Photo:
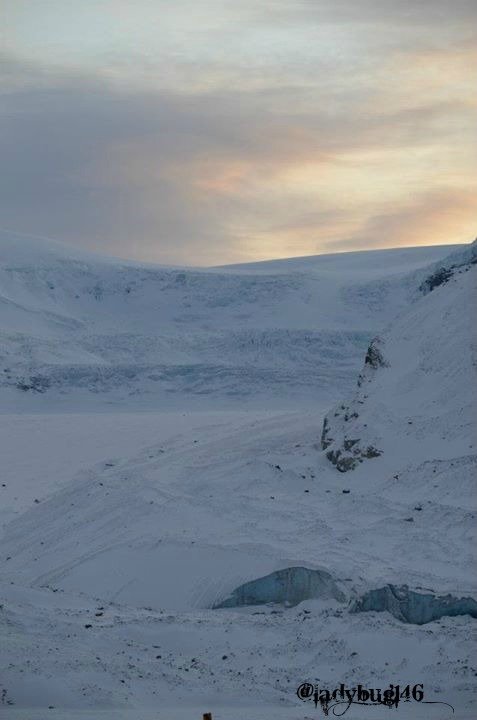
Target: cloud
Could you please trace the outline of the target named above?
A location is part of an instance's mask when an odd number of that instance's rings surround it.
[[[263,21],[276,22],[280,19],[289,21],[294,18],[298,21],[305,19],[309,21],[314,20],[336,24],[384,24],[390,28],[419,25],[427,27],[442,27],[443,23],[459,27],[477,19],[477,11],[473,0],[432,0],[432,4],[427,0],[358,0],[288,0],[278,0],[271,8],[258,5],[255,11],[255,17],[262,17]]]
[[[471,189],[455,191],[452,187],[444,186],[417,197],[406,204],[401,205],[375,216],[371,217],[354,237],[330,243],[326,249],[350,250],[420,245],[447,244],[472,241],[476,234],[476,192]]]
[[[388,218],[393,228],[401,211],[408,225],[422,230],[411,233],[414,243],[426,242],[429,234],[420,222],[430,197],[466,197],[467,185],[473,174],[471,104],[455,78],[465,78],[469,46],[434,49],[416,47],[386,54],[378,63],[369,58],[355,69],[325,53],[321,62],[295,66],[294,46],[283,49],[283,56],[268,56],[265,66],[253,61],[238,82],[226,83],[240,74],[232,59],[223,74],[218,73],[216,59],[201,55],[195,66],[171,56],[172,75],[154,74],[154,62],[145,80],[135,59],[134,72],[121,75],[122,64],[89,68],[41,64],[9,53],[0,58],[0,71],[3,82],[0,146],[4,169],[0,181],[2,225],[19,231],[51,236],[106,253],[166,262],[207,264],[330,250],[347,243],[374,246],[382,236],[379,218]],[[352,24],[353,4],[320,2],[321,12],[340,22]],[[422,8],[399,2],[396,22],[408,23]],[[261,33],[256,3],[242,11],[241,21]],[[449,74],[440,72],[441,81],[425,85],[435,59]],[[290,12],[292,6],[285,2],[273,5],[271,28],[279,24],[278,10]],[[469,206],[455,202],[453,216],[461,215],[465,232]],[[363,2],[361,22],[373,21],[372,3]],[[304,2],[299,4],[302,19],[317,8]],[[458,221],[447,225],[450,233],[457,232]],[[397,230],[388,236],[402,243]],[[378,16],[385,21],[381,2]]]

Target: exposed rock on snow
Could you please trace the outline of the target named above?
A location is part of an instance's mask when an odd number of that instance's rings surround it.
[[[354,440],[344,439],[343,444],[343,451],[339,448],[335,450],[329,450],[326,455],[330,462],[335,465],[340,472],[345,472],[353,469],[364,459],[369,458],[378,457],[383,453],[371,445],[363,449],[358,445],[359,439]],[[349,451],[355,446],[351,455]]]
[[[377,337],[371,342],[368,348],[365,359],[365,366],[369,365],[375,370],[380,367],[385,367],[389,365],[385,360],[383,354],[382,347],[381,349],[382,342],[381,338]]]
[[[289,567],[272,573],[264,577],[246,583],[235,589],[229,597],[215,606],[215,608],[226,608],[250,605],[258,605],[270,603],[279,603],[291,607],[296,605],[305,600],[316,598],[323,599],[333,599],[343,602],[347,599],[340,589],[330,573],[322,570],[315,570],[302,567]]]
[[[373,611],[381,612],[388,611],[396,618],[404,622],[420,625],[428,623],[445,616],[469,615],[477,619],[477,602],[471,598],[458,598],[450,594],[443,596],[437,596],[433,594],[425,594],[412,591],[406,586],[399,587],[390,584],[381,588],[371,590],[353,604],[351,612],[355,613]]]
[[[441,285],[446,283],[453,277],[455,273],[469,270],[471,265],[477,264],[477,240],[470,245],[468,249],[454,253],[449,256],[444,264],[436,267],[433,272],[424,279],[419,288],[421,292],[426,293],[430,292]]]

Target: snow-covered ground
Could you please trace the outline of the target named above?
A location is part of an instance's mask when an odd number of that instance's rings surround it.
[[[477,670],[474,619],[468,616],[445,617],[425,625],[406,624],[385,612],[349,613],[349,604],[365,591],[390,583],[425,592],[477,598],[474,546],[476,504],[472,358],[475,347],[470,306],[475,296],[476,266],[468,262],[430,292],[425,283],[452,248],[441,247],[323,256],[207,270],[158,268],[82,255],[53,244],[20,243],[0,238],[1,428],[2,475],[0,491],[0,716],[21,720],[199,718],[209,710],[215,720],[319,718],[322,712],[296,698],[295,689],[305,680],[332,689],[342,683],[384,688],[390,684],[424,684],[425,699],[452,703],[456,719],[474,716]],[[330,572],[346,600],[307,599],[294,607],[274,605],[211,609],[241,584],[293,565]],[[350,439],[348,421],[364,446],[373,445],[382,453],[341,474],[325,454]],[[380,346],[385,363],[370,371],[368,362],[358,390],[354,390],[370,340],[387,325]],[[446,717],[446,707],[405,703],[396,712],[412,718]],[[348,718],[381,718],[384,708],[351,706]],[[326,412],[334,444],[321,449],[321,425]],[[346,408],[358,405],[360,417],[345,421]]]

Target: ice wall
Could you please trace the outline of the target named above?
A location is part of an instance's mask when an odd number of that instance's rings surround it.
[[[321,570],[314,570],[299,566],[286,568],[272,573],[268,575],[246,583],[236,588],[229,597],[214,607],[219,608],[225,608],[249,605],[258,605],[270,603],[280,603],[290,607],[298,604],[304,600],[313,598],[334,599],[343,602],[347,599],[337,585],[334,579],[328,572]]]
[[[408,623],[422,625],[445,616],[469,615],[477,619],[477,602],[470,597],[458,598],[449,594],[444,596],[438,596],[431,594],[425,594],[412,591],[406,586],[395,586],[390,584],[380,588],[371,590],[355,602],[350,611],[355,613],[370,611],[382,612],[386,610],[399,620]]]

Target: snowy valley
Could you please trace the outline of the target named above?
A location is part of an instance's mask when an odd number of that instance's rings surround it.
[[[98,257],[62,245],[0,234],[0,445],[3,459],[0,501],[0,710],[13,719],[106,718],[184,720],[211,711],[215,720],[312,718],[320,712],[296,697],[297,686],[306,680],[325,687],[424,683],[425,700],[452,703],[456,718],[471,718],[477,690],[475,536],[477,506],[476,399],[476,245],[424,247],[337,254],[208,269],[160,267]],[[401,714],[412,718],[446,717],[442,708],[410,703]],[[378,717],[383,708],[351,707],[348,718]]]

